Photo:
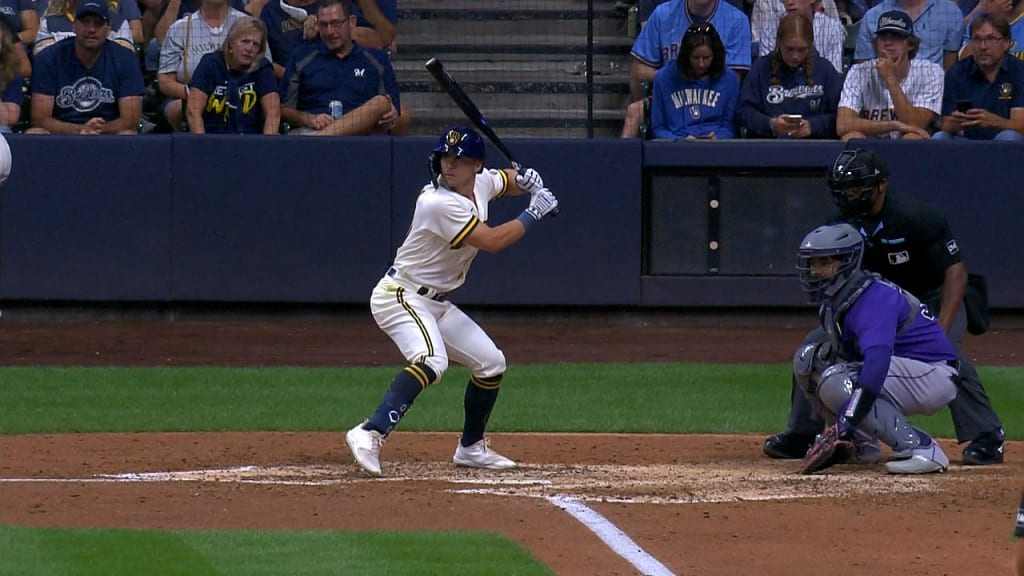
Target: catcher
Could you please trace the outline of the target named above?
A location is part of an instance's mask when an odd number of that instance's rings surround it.
[[[855,434],[868,443],[880,441],[892,449],[891,459],[884,465],[891,474],[920,474],[946,471],[950,462],[936,441],[923,431],[909,424],[903,415],[933,414],[956,397],[957,358],[941,327],[929,311],[917,298],[879,276],[860,269],[865,242],[859,231],[846,223],[822,226],[805,235],[798,252],[798,267],[801,283],[811,302],[820,304],[819,319],[828,341],[804,345],[794,357],[794,375],[809,399],[824,415],[828,426],[805,456],[800,472],[810,474],[836,464],[852,449]]]

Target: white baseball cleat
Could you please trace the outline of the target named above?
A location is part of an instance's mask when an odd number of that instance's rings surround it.
[[[375,476],[382,476],[381,468],[379,459],[381,447],[384,441],[383,435],[379,431],[364,429],[362,423],[347,432],[346,441],[356,462],[367,472]]]
[[[485,438],[467,447],[463,446],[459,443],[453,457],[453,462],[458,466],[496,470],[502,470],[516,468],[516,463],[489,448],[490,438]]]
[[[924,474],[940,472],[945,472],[948,468],[949,462],[948,458],[936,442],[932,441],[927,447],[912,449],[908,457],[897,460],[891,460],[884,465],[890,474]],[[901,455],[906,454],[904,451]]]

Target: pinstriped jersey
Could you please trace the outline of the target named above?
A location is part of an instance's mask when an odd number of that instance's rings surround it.
[[[902,120],[897,118],[889,90],[877,71],[877,60],[870,60],[853,65],[847,74],[839,103],[839,108],[847,108],[856,112],[860,118],[879,121]],[[907,77],[902,80],[900,84],[906,97],[914,108],[924,108],[940,114],[944,81],[944,70],[935,63],[919,58],[910,61],[910,67]],[[899,138],[899,131],[877,134],[875,138]]]
[[[471,264],[478,252],[476,248],[466,244],[465,240],[481,222],[486,222],[488,217],[488,202],[504,195],[509,184],[504,170],[487,169],[476,176],[472,200],[446,187],[442,178],[436,188],[433,184],[426,185],[419,194],[409,232],[397,252],[393,266],[414,283],[432,288],[440,292],[451,292],[463,284]]]

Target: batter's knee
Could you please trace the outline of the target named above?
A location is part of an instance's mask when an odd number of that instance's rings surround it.
[[[489,357],[480,359],[480,365],[473,370],[473,375],[479,378],[489,379],[496,376],[500,376],[506,371],[506,360],[503,352],[499,349],[495,348],[493,352]]]
[[[432,355],[430,356],[424,356],[419,362],[429,367],[433,372],[435,376],[434,380],[429,384],[433,384],[441,381],[449,365],[449,359],[445,356]]]

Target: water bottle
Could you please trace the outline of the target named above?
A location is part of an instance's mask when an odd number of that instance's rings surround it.
[[[336,100],[332,100],[329,104],[329,108],[330,114],[333,119],[339,119],[343,114],[343,106],[341,101]]]

